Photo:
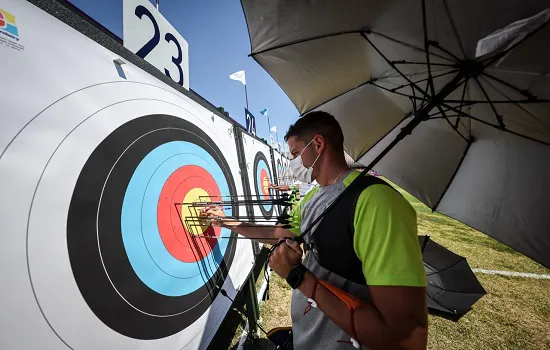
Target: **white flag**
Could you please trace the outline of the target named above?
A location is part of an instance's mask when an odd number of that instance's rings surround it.
[[[276,126],[273,126],[270,130],[271,132],[275,132],[276,134],[277,131]]]
[[[246,85],[245,71],[244,70],[233,73],[229,77],[230,79],[239,81],[244,85]]]

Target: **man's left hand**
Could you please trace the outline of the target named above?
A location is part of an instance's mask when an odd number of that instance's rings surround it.
[[[291,269],[297,266],[301,263],[302,259],[303,252],[301,248],[299,243],[290,239],[287,239],[277,247],[273,252],[270,257],[269,266],[280,276],[285,279],[286,279]]]

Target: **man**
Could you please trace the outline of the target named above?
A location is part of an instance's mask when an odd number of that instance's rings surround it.
[[[270,267],[294,288],[292,296],[292,322],[294,349],[344,349],[350,346],[381,349],[425,349],[427,341],[426,281],[417,237],[416,212],[399,193],[379,179],[367,175],[358,181],[304,239],[308,248],[302,262],[303,252],[298,242],[288,238],[275,249],[270,259]],[[304,116],[291,126],[285,137],[292,155],[291,168],[298,180],[306,182],[318,181],[318,186],[306,194],[293,214],[293,222],[301,223],[292,229],[240,226],[238,222],[223,223],[239,234],[266,243],[272,243],[271,237],[285,238],[301,234],[360,173],[349,169],[344,158],[342,130],[333,116],[317,110]],[[209,215],[223,215],[221,211],[209,210]]]

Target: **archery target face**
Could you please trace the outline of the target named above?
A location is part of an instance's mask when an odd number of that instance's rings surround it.
[[[284,185],[283,170],[282,165],[280,159],[277,159],[276,163],[277,169],[278,182],[280,185]]]
[[[286,158],[281,156],[282,169],[282,173],[284,184],[288,185],[292,184],[292,178],[291,180],[292,174],[290,173],[289,160]]]
[[[178,349],[207,344],[226,314],[231,302],[218,292],[222,287],[233,297],[253,265],[251,243],[228,239],[233,234],[225,229],[186,224],[195,214],[190,202],[242,193],[242,186],[234,181],[236,156],[227,142],[234,142],[230,124],[205,112],[182,96],[152,85],[123,82],[90,87],[62,99],[32,118],[14,137],[0,156],[1,211],[15,214],[1,217],[0,226],[14,234],[2,246],[1,254],[13,264],[0,266],[5,283],[13,287],[0,302],[4,317],[23,320],[35,331],[33,337],[21,338],[21,327],[2,334],[2,341],[30,349],[42,343],[44,348],[76,348],[80,349],[119,348]],[[238,215],[238,207],[230,207],[225,209],[228,215]],[[21,215],[13,211],[14,207],[22,208]]]
[[[292,175],[289,166],[290,164],[288,159],[282,156],[282,154],[274,150],[274,156],[276,167],[278,182],[279,185],[291,185],[293,181],[292,180]]]
[[[250,188],[250,193],[253,200],[270,200],[275,199],[275,191],[269,188],[269,183],[275,183],[273,173],[269,146],[257,140],[251,136],[243,132],[242,136],[243,142],[245,159],[247,164],[248,180]],[[275,221],[273,204],[263,203],[265,204],[256,204],[252,205],[255,218],[262,218],[268,221]]]
[[[268,161],[265,156],[262,152],[257,152],[254,161],[254,165],[253,169],[254,179],[255,198],[263,200],[270,200],[274,197],[272,191],[269,187],[269,184],[274,182],[273,181]],[[273,212],[273,204],[263,204],[258,206],[260,209],[265,219],[271,219]]]
[[[72,196],[67,225],[67,242],[72,270],[81,293],[96,316],[112,329],[129,337],[143,339],[157,339],[177,333],[200,317],[208,307],[219,291],[219,281],[225,280],[235,252],[235,240],[225,239],[232,235],[227,228],[203,228],[183,221],[185,215],[189,219],[194,208],[182,210],[182,203],[202,201],[201,196],[228,196],[237,193],[229,169],[219,150],[204,132],[189,122],[172,116],[153,115],[134,119],[114,130],[94,151],[82,169]],[[221,238],[203,239],[204,235]],[[232,208],[225,211],[232,216]]]

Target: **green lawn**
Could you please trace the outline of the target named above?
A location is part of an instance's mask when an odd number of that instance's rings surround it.
[[[488,293],[474,307],[470,312],[457,323],[430,316],[429,349],[550,349],[550,280],[544,280],[477,274],[478,278]],[[418,220],[419,234],[431,234],[431,239],[457,253],[466,257],[471,267],[488,269],[550,274],[550,270],[481,233],[457,221],[437,213],[433,213],[430,209],[403,190],[403,195],[407,198],[418,212]],[[291,325],[289,312],[291,291],[286,282],[274,274],[271,280],[270,299],[261,306],[262,324],[265,329]],[[269,348],[265,341],[251,348]]]

